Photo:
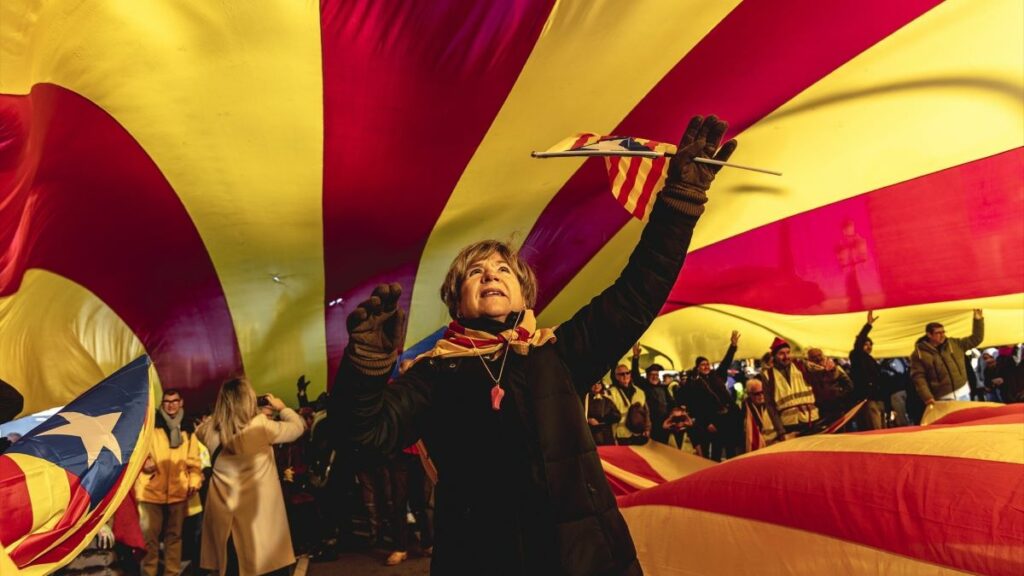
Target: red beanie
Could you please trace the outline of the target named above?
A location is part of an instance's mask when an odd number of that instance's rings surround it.
[[[777,351],[783,348],[790,348],[790,344],[785,340],[779,337],[776,337],[771,345],[771,352],[773,356]]]

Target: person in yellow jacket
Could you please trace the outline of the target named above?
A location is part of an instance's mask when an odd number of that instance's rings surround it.
[[[651,424],[646,398],[644,391],[633,384],[631,370],[624,365],[620,364],[616,368],[614,372],[615,381],[608,395],[620,413],[620,421],[612,427],[616,443],[622,445],[639,445],[646,444],[650,436]],[[640,406],[631,410],[634,405]],[[631,416],[634,421],[630,422]]]
[[[176,389],[164,390],[162,402],[155,415],[155,427],[150,443],[148,455],[135,487],[139,508],[140,522],[146,546],[146,554],[142,562],[142,575],[156,576],[159,562],[160,534],[164,533],[164,576],[177,576],[181,573],[182,527],[188,511],[188,499],[200,489],[202,483],[199,444],[194,436],[192,427],[185,417],[182,397]]]
[[[805,365],[801,363],[794,363],[791,357],[791,349],[789,343],[781,338],[776,337],[771,346],[772,361],[771,366],[765,370],[765,391],[767,399],[778,413],[786,433],[804,433],[810,431],[819,420],[819,412],[815,402],[814,391],[805,378]]]

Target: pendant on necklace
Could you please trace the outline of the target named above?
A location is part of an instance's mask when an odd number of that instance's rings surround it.
[[[501,402],[506,392],[496,383],[491,391],[492,409],[495,411],[499,411]]]

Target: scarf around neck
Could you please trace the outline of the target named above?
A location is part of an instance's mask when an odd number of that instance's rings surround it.
[[[169,447],[173,449],[178,447],[182,444],[181,429],[181,424],[183,419],[184,411],[180,409],[175,417],[171,417],[161,406],[158,410],[163,418],[168,428]]]
[[[492,360],[500,359],[507,345],[516,354],[527,355],[531,347],[543,345],[557,341],[553,328],[536,328],[536,319],[532,310],[526,310],[520,314],[510,315],[511,322],[502,323],[496,322],[483,323],[475,320],[461,323],[457,320],[451,322],[445,332],[432,349],[416,357],[415,361],[427,358],[443,358],[477,356],[488,356]],[[490,332],[495,328],[504,328],[498,332]],[[522,319],[516,323],[515,319],[521,315]],[[477,328],[470,328],[464,324],[469,324]]]
[[[531,347],[538,347],[557,341],[553,328],[537,328],[534,312],[529,309],[517,314],[513,312],[504,323],[485,319],[474,319],[461,323],[457,320],[452,321],[445,332],[432,349],[416,357],[415,362],[424,359],[466,357],[472,356],[485,357],[493,361],[501,358],[508,349],[520,355],[527,355]],[[504,393],[499,378],[492,390],[492,409],[498,410]]]

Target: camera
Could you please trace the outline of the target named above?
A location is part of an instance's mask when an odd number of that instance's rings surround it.
[[[257,397],[257,407],[261,408],[263,407],[270,406],[270,403],[268,395],[262,395]]]

